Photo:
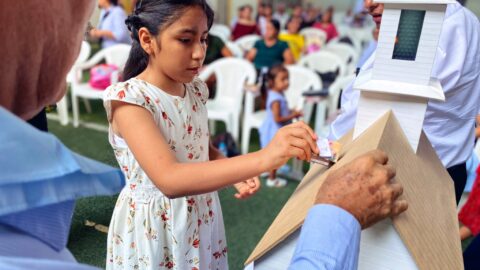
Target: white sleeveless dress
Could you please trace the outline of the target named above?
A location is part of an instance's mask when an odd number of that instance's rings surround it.
[[[126,185],[121,192],[115,207],[109,229],[107,253],[107,269],[177,269],[181,270],[228,269],[227,250],[222,213],[219,199],[216,192],[206,194],[169,199],[155,186],[142,169],[123,139],[113,133],[110,126],[109,139],[120,167],[126,177]],[[205,104],[208,98],[208,89],[198,78],[187,84],[185,97],[172,96],[153,85],[138,79],[134,78],[125,82],[119,83],[106,89],[104,95],[104,104],[110,122],[111,110],[110,101],[114,100],[138,105],[152,113],[155,121],[178,161],[183,163],[204,162],[209,160],[209,137],[207,111]]]

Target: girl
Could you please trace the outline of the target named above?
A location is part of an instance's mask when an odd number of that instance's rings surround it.
[[[313,131],[303,123],[297,123],[281,130],[269,146],[257,152],[226,160],[209,142],[207,111],[205,106],[208,96],[208,89],[196,76],[201,68],[205,55],[208,31],[213,21],[213,12],[205,0],[141,0],[138,4],[134,13],[126,21],[133,38],[132,49],[124,71],[125,82],[114,85],[107,89],[104,95],[104,102],[109,122],[109,139],[120,167],[125,175],[127,183],[119,196],[109,228],[107,258],[107,269],[228,269],[227,252],[221,208],[216,190],[233,185],[238,191],[235,197],[242,199],[254,194],[259,188],[258,174],[281,166],[291,157],[309,160],[312,152],[318,152]]]
[[[269,88],[266,105],[267,115],[259,131],[260,133],[260,139],[262,148],[266,147],[274,138],[281,127],[291,123],[292,120],[302,116],[302,113],[294,110],[292,111],[289,110],[287,101],[283,93],[289,86],[289,77],[288,70],[282,65],[276,65],[270,69],[266,76],[266,81]],[[276,177],[276,169],[271,170],[268,178],[266,182],[267,186],[272,187],[282,187],[287,184],[287,180]]]

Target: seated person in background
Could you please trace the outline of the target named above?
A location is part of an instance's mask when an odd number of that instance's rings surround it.
[[[309,27],[312,27],[318,20],[321,15],[321,9],[318,9],[316,8],[312,5],[310,5],[307,9],[305,16],[304,14],[304,19],[302,25],[301,24],[301,29]]]
[[[284,2],[280,2],[276,4],[276,11],[273,15],[273,19],[278,20],[281,26],[281,29],[284,29],[289,19],[289,16],[287,12],[286,11],[286,5]]]
[[[98,5],[101,10],[99,23],[97,27],[89,31],[89,35],[93,38],[100,39],[101,47],[104,48],[110,47],[114,45],[121,44],[131,44],[132,42],[128,29],[124,23],[127,17],[125,11],[118,4],[118,0],[99,0]]]
[[[253,10],[252,6],[248,5],[244,5],[239,8],[239,15],[238,19],[233,27],[232,32],[232,40],[234,41],[244,36],[249,35],[255,34],[258,35],[260,34],[256,21],[252,19],[252,14]]]
[[[207,49],[204,62],[204,66],[208,65],[217,60],[226,57],[232,57],[233,53],[229,49],[223,41],[223,40],[216,36],[209,33],[208,40]],[[209,93],[209,98],[213,98],[215,96],[216,84],[216,78],[214,74],[207,79],[206,83],[210,92]]]
[[[267,25],[269,21],[273,20],[273,8],[271,4],[262,3],[263,8],[263,12],[258,18],[258,24],[261,35],[265,35],[267,30]]]
[[[287,31],[279,35],[279,40],[287,42],[292,53],[294,57],[295,61],[298,61],[303,53],[305,52],[305,39],[303,35],[299,34],[301,23],[300,19],[295,18],[287,21]]]
[[[467,201],[459,213],[459,219],[462,224],[460,228],[460,237],[462,241],[472,236],[477,236],[480,232],[480,171],[480,167],[477,166],[475,175],[473,175],[475,178],[473,186],[469,195]],[[475,136],[476,142],[480,136],[480,115],[477,115],[476,121]],[[475,151],[471,155],[476,155]]]
[[[264,69],[268,70],[271,67],[276,64],[282,63],[287,65],[289,64],[293,64],[295,60],[291,51],[287,43],[283,41],[278,40],[278,35],[280,30],[280,26],[278,21],[274,20],[269,20],[266,26],[267,31],[263,37],[263,39],[259,40],[255,43],[253,48],[248,52],[246,58],[250,61],[254,63],[256,69],[260,71]]]
[[[342,23],[345,25],[351,26],[353,24],[354,20],[354,16],[353,12],[351,8],[347,9],[347,10],[345,14],[345,17],[343,18]]]
[[[224,57],[231,57],[234,55],[233,54],[226,45],[223,41],[223,40],[216,36],[211,34],[209,34],[208,39],[207,49],[205,58],[204,65],[207,65],[215,61]]]
[[[329,7],[325,13],[323,14],[320,22],[317,22],[312,26],[326,32],[327,36],[327,43],[332,39],[338,36],[339,35],[335,25],[334,26],[333,19],[333,15],[334,11],[333,7]]]
[[[301,26],[300,29],[303,29],[305,26],[304,25],[303,8],[301,4],[298,4],[293,7],[291,17],[290,15],[289,21],[296,19],[300,21],[301,22]]]

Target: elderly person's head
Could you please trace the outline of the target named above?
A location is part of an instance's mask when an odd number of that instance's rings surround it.
[[[24,0],[20,1],[8,0],[1,0],[0,5],[0,23],[3,27],[2,33],[4,38],[0,44],[0,51],[3,55],[0,64],[0,105],[11,111],[23,119],[30,119],[42,110],[45,105],[56,103],[64,94],[66,89],[65,79],[79,52],[82,40],[84,36],[86,25],[95,4],[94,0],[53,1]]]

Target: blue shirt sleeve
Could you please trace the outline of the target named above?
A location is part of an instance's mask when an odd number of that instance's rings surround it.
[[[64,269],[73,270],[100,270],[94,267],[74,262],[70,262],[51,260],[37,258],[15,257],[4,257],[0,256],[0,269],[19,270],[28,270],[32,269],[41,270],[66,270]]]
[[[340,270],[357,269],[361,228],[357,220],[350,214],[341,208],[331,205],[315,205],[309,212],[302,229],[300,237],[290,265],[288,270],[295,270],[299,269],[304,270],[312,269],[319,270]]]

